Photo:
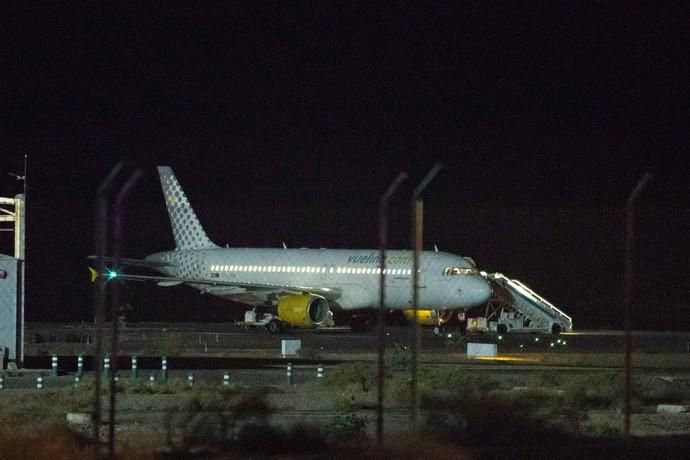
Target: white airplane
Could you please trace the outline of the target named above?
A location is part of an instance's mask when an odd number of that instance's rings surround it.
[[[159,165],[158,171],[176,245],[174,250],[151,254],[144,259],[118,259],[121,264],[147,267],[159,272],[164,276],[152,276],[121,274],[109,269],[103,277],[156,282],[161,286],[189,285],[203,292],[251,306],[253,312],[266,312],[268,320],[265,324],[269,332],[279,332],[284,324],[296,327],[315,327],[328,322],[333,310],[356,310],[379,306],[380,259],[378,250],[338,249],[226,248],[217,246],[208,238],[171,168]],[[485,303],[491,294],[491,288],[470,259],[444,252],[424,251],[420,254],[418,308],[421,319],[441,310],[465,309]],[[385,308],[407,310],[412,308],[412,275],[413,253],[408,250],[390,250],[385,252]],[[353,329],[360,329],[362,317],[355,316],[351,325]],[[91,269],[92,281],[100,275]],[[103,258],[107,262],[113,262],[113,258]]]

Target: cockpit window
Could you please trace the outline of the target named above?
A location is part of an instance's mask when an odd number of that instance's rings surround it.
[[[478,272],[477,268],[465,267],[446,267],[443,271],[442,275],[447,276],[468,275],[477,274]]]

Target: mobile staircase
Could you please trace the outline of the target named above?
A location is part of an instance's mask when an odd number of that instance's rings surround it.
[[[509,278],[501,273],[481,273],[489,281],[493,289],[493,294],[487,305],[486,318],[489,325],[489,330],[494,330],[499,333],[516,332],[526,332],[549,333],[555,334],[572,331],[572,318],[518,280]]]

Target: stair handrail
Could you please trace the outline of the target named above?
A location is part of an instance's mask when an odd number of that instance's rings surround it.
[[[517,279],[512,279],[511,282],[517,285],[537,300],[541,302],[553,310],[558,314],[562,316],[568,320],[572,322],[572,318],[571,318],[566,314],[550,302],[525,285]]]

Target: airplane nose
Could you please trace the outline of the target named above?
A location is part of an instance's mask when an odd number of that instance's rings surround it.
[[[473,277],[469,287],[464,293],[467,297],[467,301],[473,306],[480,305],[488,301],[492,293],[492,289],[487,280],[480,276]]]

